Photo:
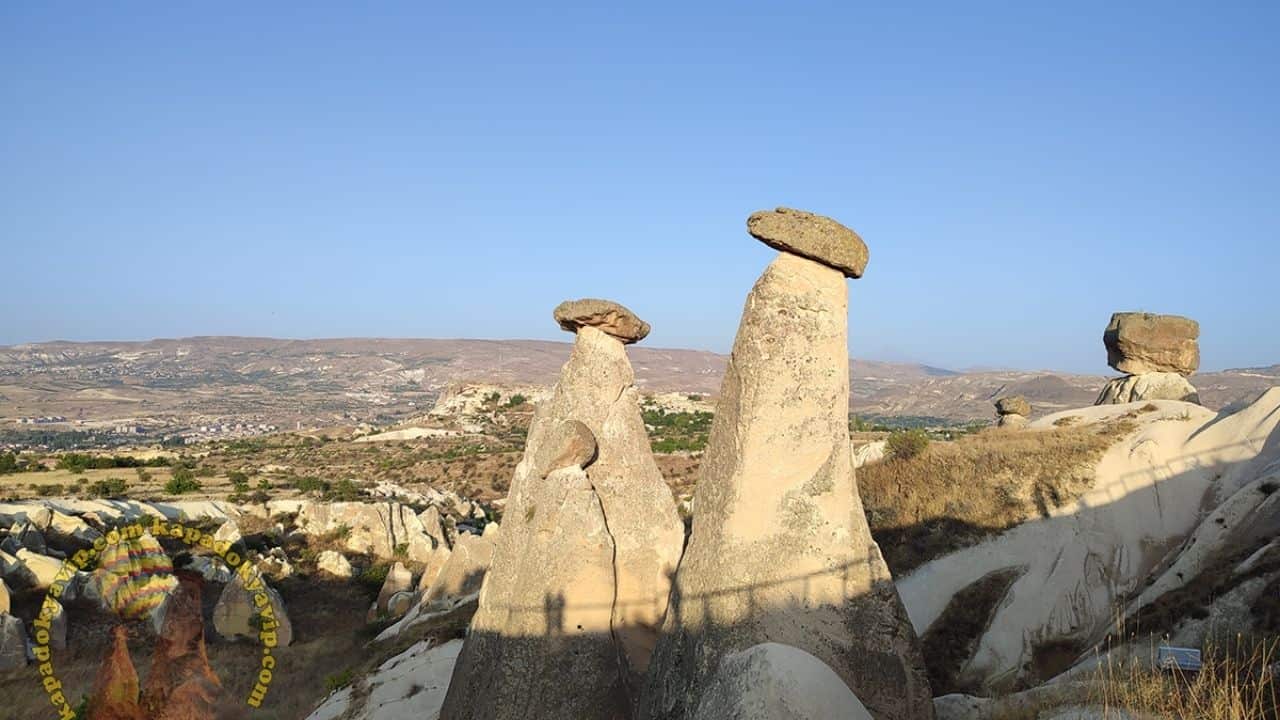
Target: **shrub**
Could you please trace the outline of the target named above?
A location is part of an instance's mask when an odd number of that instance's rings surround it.
[[[888,437],[886,448],[894,459],[906,460],[916,457],[928,447],[930,440],[926,431],[918,428],[893,431]]]
[[[124,479],[116,477],[112,477],[104,480],[100,480],[96,481],[89,486],[88,491],[89,495],[93,497],[106,498],[117,498],[125,496],[127,491],[126,483]]]
[[[505,404],[507,408],[514,408],[524,404],[527,402],[527,397],[518,393],[512,395]]]
[[[195,477],[191,470],[181,465],[175,467],[172,473],[172,477],[164,484],[164,492],[175,495],[198,491],[202,488],[201,484]]]

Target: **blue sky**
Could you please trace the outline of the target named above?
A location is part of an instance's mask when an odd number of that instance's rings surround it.
[[[1009,4],[683,3],[639,4],[5,3],[0,12],[0,236],[6,270],[0,285],[0,344],[56,339],[133,339],[197,335],[563,338],[549,314],[565,297],[598,296],[621,300],[654,325],[650,345],[728,350],[747,290],[774,253],[744,233],[749,212],[782,204],[831,215],[862,233],[872,252],[867,275],[851,284],[851,351],[855,356],[937,364],[1106,371],[1101,333],[1113,309],[1187,314],[1201,321],[1204,369],[1280,363],[1280,148],[1280,9],[1277,3],[1074,3],[1051,9]]]

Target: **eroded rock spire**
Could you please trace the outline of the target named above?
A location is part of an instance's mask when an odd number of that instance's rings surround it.
[[[830,666],[878,720],[928,720],[933,709],[919,645],[880,552],[870,535],[856,487],[848,430],[849,392],[847,277],[860,277],[867,261],[867,249],[855,232],[830,219],[800,211],[781,209],[752,215],[747,227],[753,236],[783,251],[765,271],[749,294],[723,382],[696,492],[692,535],[681,562],[663,635],[653,657],[640,706],[642,718],[670,720],[691,718],[720,663],[727,656],[767,641],[805,650]]]

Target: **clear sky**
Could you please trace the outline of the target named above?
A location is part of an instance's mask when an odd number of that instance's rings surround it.
[[[872,251],[867,275],[851,284],[851,350],[857,357],[919,361],[948,367],[999,366],[1105,372],[1101,333],[1113,309],[1186,314],[1201,321],[1204,369],[1279,363],[1280,359],[1280,117],[1279,3],[894,3],[633,3],[7,3],[0,10],[0,344],[57,339],[139,339],[193,335],[563,338],[549,316],[556,302],[595,295],[623,301],[655,326],[647,345],[728,350],[746,291],[774,253],[745,234],[749,212],[782,204],[832,215],[861,233]]]

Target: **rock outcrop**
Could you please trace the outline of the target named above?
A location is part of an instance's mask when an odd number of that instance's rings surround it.
[[[204,639],[204,627],[201,609],[201,588],[199,579],[184,576],[166,604],[165,618],[154,648],[151,669],[140,702],[149,717],[158,720],[213,720],[226,702],[221,683],[209,664]]]
[[[275,630],[278,646],[289,646],[292,641],[292,627],[283,600],[277,591],[266,584],[260,576],[252,575],[247,581],[239,571],[224,588],[212,612],[212,621],[217,634],[226,639],[242,637],[257,640],[261,630]],[[264,593],[267,602],[261,604],[255,596]]]
[[[329,549],[318,554],[316,563],[318,570],[340,579],[350,579],[354,573],[351,563],[340,553]]]
[[[348,551],[369,554],[379,558],[390,560],[398,557],[397,548],[401,548],[407,559],[414,562],[428,562],[443,539],[431,537],[412,507],[392,501],[374,503],[352,502],[317,502],[309,501],[301,504],[297,521],[299,529],[306,534],[319,535],[340,531],[344,533],[343,544]]]
[[[438,646],[429,641],[421,641],[385,662],[360,682],[359,688],[348,686],[331,694],[308,716],[307,720],[426,720],[436,720],[439,715],[457,658],[463,646],[463,640],[453,640]]]
[[[1106,383],[1095,404],[1099,405],[1158,400],[1177,400],[1199,404],[1199,395],[1186,377],[1195,372],[1199,364],[1198,323],[1185,317],[1144,313],[1124,312],[1113,314],[1103,336],[1110,366],[1127,374]]]
[[[1027,425],[1031,411],[1031,406],[1022,395],[1002,397],[996,400],[995,405],[998,417],[998,426],[1002,427],[1021,428]]]
[[[793,647],[776,643],[764,643],[724,657],[703,696],[693,720],[872,720],[872,716],[832,669],[813,655]]]
[[[27,643],[27,637],[23,621],[15,616],[5,613],[0,613],[0,670],[7,670],[24,667],[27,661],[26,647]]]
[[[1119,312],[1113,314],[1103,336],[1108,356],[1108,364],[1118,371],[1132,375],[1161,372],[1170,372],[1186,376],[1196,372],[1199,364],[1199,350],[1198,346],[1199,326],[1196,321],[1181,316],[1134,312]]]
[[[147,716],[140,705],[140,681],[129,652],[127,628],[118,624],[112,631],[112,645],[100,664],[95,677],[90,703],[90,714],[87,720],[146,720]]]
[[[1099,405],[1158,400],[1175,400],[1199,404],[1200,402],[1197,390],[1185,377],[1176,373],[1164,372],[1156,372],[1137,375],[1129,375],[1110,380],[1104,387],[1095,404]]]
[[[804,650],[830,666],[878,720],[918,720],[932,717],[930,694],[919,645],[882,556],[869,531],[856,487],[848,427],[849,381],[846,274],[860,275],[861,266],[843,259],[865,258],[866,252],[853,232],[834,228],[832,220],[786,211],[769,226],[773,246],[808,248],[808,257],[782,252],[765,271],[749,294],[722,387],[695,497],[692,534],[682,560],[664,630],[653,657],[640,706],[642,719],[673,720],[693,717],[724,658],[761,643],[778,642]],[[763,234],[759,214],[752,216],[753,234]]]
[[[368,622],[389,618],[396,619],[405,613],[393,614],[390,605],[391,599],[398,594],[408,592],[413,588],[412,575],[411,571],[400,562],[396,562],[388,571],[378,595],[375,601],[370,608],[366,618]]]
[[[672,497],[652,456],[624,343],[645,335],[649,327],[617,303],[593,301],[588,312],[579,302],[562,304],[553,315],[563,328],[577,331],[573,351],[550,398],[538,406],[529,431],[523,459],[516,470],[492,564],[441,717],[447,720],[568,717],[603,720],[627,716],[666,609],[671,577],[679,560],[684,531]]]

